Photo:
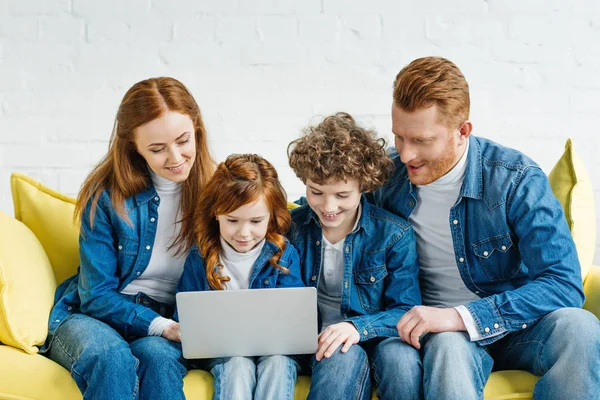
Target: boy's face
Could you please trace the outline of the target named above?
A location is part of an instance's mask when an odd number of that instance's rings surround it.
[[[357,211],[361,198],[360,186],[358,181],[354,179],[335,181],[320,185],[307,178],[306,185],[306,194],[308,203],[311,208],[318,216],[325,232],[334,233],[340,231],[344,231],[343,236],[351,231],[356,219]]]

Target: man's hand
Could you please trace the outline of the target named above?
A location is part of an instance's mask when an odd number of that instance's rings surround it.
[[[181,342],[180,325],[178,322],[173,322],[172,324],[167,327],[163,329],[162,336],[163,337],[171,341],[176,342]]]
[[[316,360],[319,361],[324,357],[329,358],[340,345],[344,344],[340,352],[345,353],[354,344],[358,343],[360,339],[360,335],[352,323],[346,322],[343,322],[335,324],[329,326],[318,335],[318,349],[316,355]]]
[[[400,319],[396,326],[400,337],[403,341],[411,345],[417,349],[420,349],[419,337],[425,333],[451,332],[458,331],[467,331],[459,312],[453,308],[440,308],[425,306],[415,306]]]

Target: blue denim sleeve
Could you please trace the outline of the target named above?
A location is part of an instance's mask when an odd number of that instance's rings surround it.
[[[90,213],[90,203],[81,217],[81,233],[79,238],[80,254],[80,273],[78,285],[78,291],[81,302],[80,308],[81,312],[108,324],[125,337],[133,335],[141,337],[147,336],[150,323],[160,315],[151,309],[143,305],[134,303],[124,298],[118,291],[119,284],[117,254],[113,237],[114,229],[107,212],[110,202],[107,194],[103,193],[99,199],[94,215],[94,224],[92,229],[89,219]]]
[[[198,252],[197,247],[194,246],[189,253],[184,264],[183,272],[180,278],[176,289],[176,293],[183,292],[208,290],[207,286],[207,282],[205,278],[205,272],[204,270],[205,266],[204,261]],[[173,318],[175,321],[179,321],[177,308],[176,306]]]
[[[285,258],[288,265],[289,274],[279,273],[278,275],[277,288],[293,287],[304,287],[305,285],[301,277],[300,266],[300,259],[298,253],[296,249],[291,243],[287,242],[283,257]]]
[[[416,249],[416,238],[412,227],[402,232],[391,242],[392,244],[387,251],[386,261],[388,274],[385,279],[384,303],[387,307],[382,311],[349,318],[347,321],[352,322],[359,333],[361,341],[367,340],[377,337],[393,337],[398,335],[396,324],[401,317],[414,306],[422,304],[418,278],[419,267]]]
[[[582,307],[584,299],[580,266],[576,250],[561,205],[552,193],[548,179],[538,167],[527,167],[508,200],[509,225],[518,239],[518,250],[532,280],[519,288],[490,296],[464,305],[473,317],[483,338],[478,344],[484,345],[494,342],[510,332],[525,329],[552,311],[566,307]]]

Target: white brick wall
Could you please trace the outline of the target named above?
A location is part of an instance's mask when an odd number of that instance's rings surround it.
[[[548,173],[561,153],[566,138],[571,136],[593,180],[600,228],[600,74],[600,3],[596,0],[430,0],[418,1],[399,0],[0,0],[0,210],[13,213],[8,179],[11,172],[22,171],[61,191],[75,196],[81,182],[106,149],[116,108],[126,89],[135,82],[151,76],[166,75],[177,77],[191,89],[202,109],[211,138],[211,146],[218,161],[232,152],[259,152],[274,162],[291,197],[301,195],[303,187],[287,166],[285,149],[304,125],[332,112],[345,109],[389,139],[392,79],[401,67],[418,56],[441,55],[453,60],[464,70],[471,87],[475,133],[526,152]],[[600,264],[600,244],[597,245],[596,263]]]

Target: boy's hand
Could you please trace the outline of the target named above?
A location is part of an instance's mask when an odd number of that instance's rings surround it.
[[[461,331],[467,330],[462,319],[462,318],[456,309],[452,308],[441,308],[425,306],[415,306],[401,317],[396,326],[400,337],[403,341],[411,345],[417,349],[421,347],[419,339],[423,334],[431,332],[431,333]]]
[[[162,336],[163,337],[171,341],[176,342],[181,342],[180,325],[178,322],[173,322],[172,324],[167,327],[163,329]]]
[[[335,324],[329,326],[318,335],[318,349],[316,355],[316,360],[319,361],[324,357],[329,358],[340,345],[344,344],[341,350],[342,353],[347,352],[352,345],[358,343],[360,339],[360,335],[352,323],[347,322],[343,322]]]

